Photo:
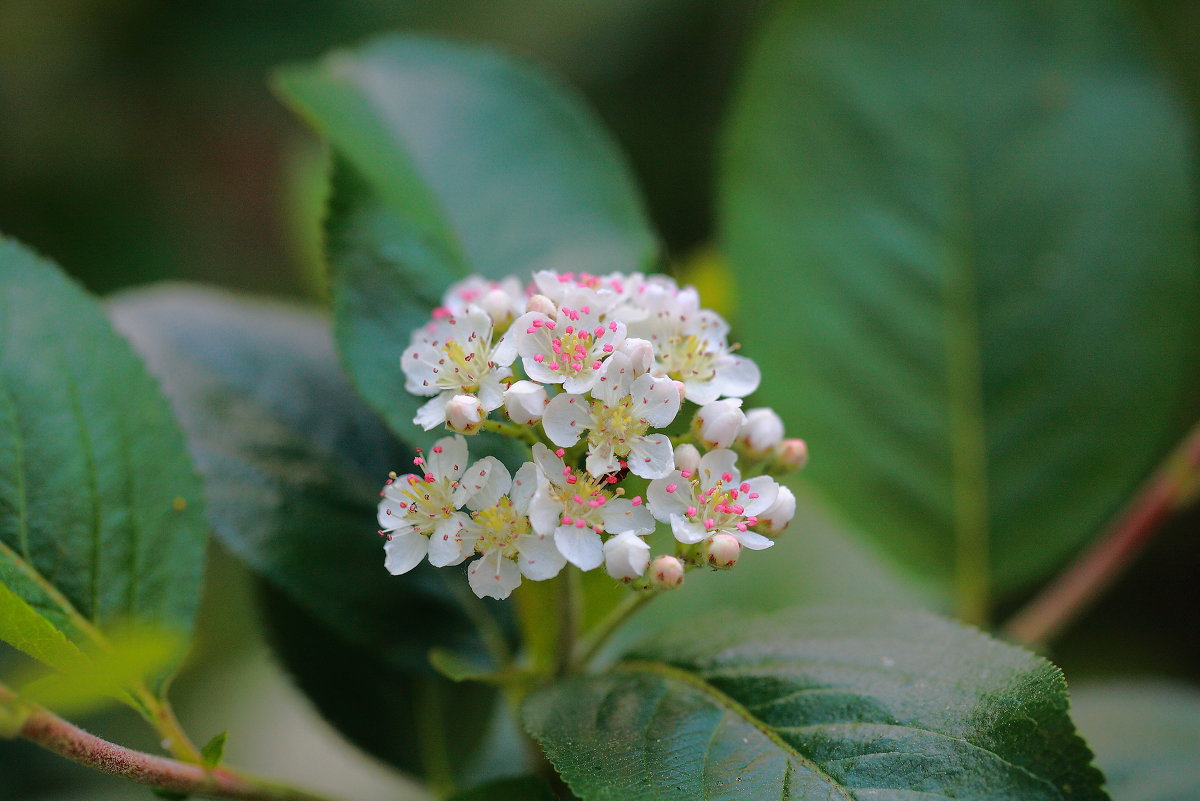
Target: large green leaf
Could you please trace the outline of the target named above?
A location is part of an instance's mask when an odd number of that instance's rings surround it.
[[[841,514],[915,571],[957,589],[962,613],[980,619],[993,596],[1018,590],[1062,563],[1102,524],[1182,430],[1181,414],[1194,412],[1200,296],[1186,126],[1176,100],[1115,2],[1087,0],[896,3],[783,2],[756,43],[731,119],[723,162],[722,227],[734,267],[743,273],[741,329],[747,353],[761,360],[766,378],[759,396],[801,427],[814,453],[808,475]]]
[[[408,36],[394,36],[374,41],[356,50],[335,52],[313,65],[282,69],[275,82],[284,98],[329,141],[337,156],[327,227],[339,344],[356,385],[395,430],[407,435],[419,401],[404,391],[399,355],[451,281],[475,273],[495,278],[543,269],[600,272],[645,269],[657,252],[628,169],[592,115],[566,88],[527,65],[483,49]]]
[[[206,533],[199,481],[189,461],[182,434],[158,388],[125,342],[115,334],[96,303],[52,265],[11,240],[0,239],[0,583],[25,604],[8,599],[5,628],[14,625],[41,644],[34,648],[15,631],[16,645],[53,665],[72,653],[27,617],[31,608],[72,643],[91,647],[101,640],[97,631],[117,623],[144,623],[188,633],[200,595]]]
[[[471,659],[486,659],[472,619],[481,603],[470,594],[461,571],[420,569],[398,579],[384,570],[382,542],[375,532],[375,505],[388,469],[403,467],[412,457],[354,393],[338,367],[327,319],[311,309],[196,287],[169,286],[121,294],[109,306],[116,324],[143,355],[179,414],[207,487],[211,520],[219,539],[270,585],[264,592],[266,618],[279,655],[318,707],[351,741],[409,771],[428,774],[433,757],[414,741],[413,709],[435,691],[447,702],[440,713],[481,730],[487,723],[492,691],[464,694],[436,675],[426,658],[431,647],[447,648]],[[458,739],[465,753],[473,741],[465,731]]]
[[[972,630],[927,614],[865,609],[813,608],[761,618],[694,616],[600,675],[571,679],[537,692],[525,705],[525,723],[574,792],[586,801],[711,801],[753,798],[896,801],[951,799],[979,801],[1070,801],[1107,798],[1089,752],[1069,721],[1066,688],[1061,672],[1045,660]]]
[[[1107,776],[1109,789],[1115,801],[1193,801],[1200,796],[1200,691],[1194,687],[1158,682],[1110,681],[1082,686],[1073,692],[1074,716],[1096,754],[1096,760]]]

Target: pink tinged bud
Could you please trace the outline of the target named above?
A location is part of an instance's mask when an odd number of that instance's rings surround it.
[[[549,317],[553,318],[557,316],[558,312],[557,308],[551,299],[544,295],[539,294],[535,294],[528,300],[526,308],[531,312],[539,312]]]
[[[739,541],[730,534],[719,533],[713,536],[707,543],[707,559],[710,565],[719,569],[725,569],[733,567],[738,560],[742,547]]]
[[[640,537],[629,531],[621,533],[605,542],[603,546],[606,570],[612,578],[623,581],[631,581],[642,576],[649,562],[649,545]]]
[[[757,455],[765,454],[773,450],[783,441],[784,433],[784,425],[782,419],[770,408],[757,408],[746,411],[746,421],[741,430],[738,437],[740,443],[750,452]]]
[[[765,535],[773,537],[782,532],[788,525],[794,516],[796,509],[796,499],[792,491],[785,486],[780,484],[775,502],[757,517],[757,524]]]
[[[655,356],[655,350],[653,345],[650,341],[639,338],[628,338],[617,348],[617,352],[621,353],[628,357],[635,376],[639,376],[649,371],[653,367]]]
[[[479,304],[492,320],[499,325],[509,322],[513,314],[513,306],[511,298],[503,291],[498,289],[492,289],[484,295]]]
[[[465,434],[475,434],[480,428],[486,412],[478,398],[472,395],[461,394],[451,398],[446,407],[446,415],[447,427],[458,433]]]
[[[681,444],[674,449],[674,461],[677,468],[690,474],[698,469],[701,456],[700,452],[694,445],[688,444]],[[686,473],[684,477],[689,477]]]
[[[655,559],[650,568],[652,585],[659,589],[675,589],[683,584],[685,568],[682,561],[673,556],[665,555]]]
[[[509,416],[514,422],[525,425],[534,423],[540,420],[548,402],[548,398],[545,388],[541,385],[531,381],[523,380],[512,384],[503,394],[504,407]]]
[[[734,443],[747,418],[741,409],[741,399],[726,399],[712,402],[700,408],[694,417],[693,426],[703,443],[710,449],[726,448]]]
[[[801,439],[784,439],[776,449],[776,459],[782,464],[792,469],[802,469],[808,462],[808,449],[805,441]]]

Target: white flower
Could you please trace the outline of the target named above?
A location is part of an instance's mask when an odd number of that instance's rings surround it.
[[[502,466],[490,474],[486,487],[475,495],[471,503],[476,512],[460,533],[464,548],[482,554],[468,566],[468,582],[477,596],[503,600],[520,584],[522,575],[533,580],[546,580],[558,574],[566,562],[549,535],[532,532],[527,512],[537,485],[537,469],[532,462],[523,465],[512,478]]]
[[[530,521],[534,532],[544,535],[552,535],[559,550],[566,559],[583,570],[592,570],[603,562],[602,532],[616,533],[630,531],[636,534],[649,533],[656,526],[640,497],[632,500],[616,497],[605,489],[609,482],[566,467],[561,455],[553,453],[544,445],[536,444],[533,448],[534,459],[539,468],[537,489],[529,506]]]
[[[695,414],[694,427],[705,446],[710,449],[727,448],[733,444],[746,421],[746,417],[740,408],[742,401],[737,398],[713,401],[701,407]]]
[[[514,322],[510,333],[529,379],[545,384],[562,384],[564,392],[581,394],[591,390],[597,379],[604,360],[625,340],[625,325],[615,321],[602,322],[595,293],[588,290],[579,290],[568,296],[554,318],[540,312],[528,312]]]
[[[448,402],[456,395],[476,395],[485,413],[500,407],[503,399],[504,380],[511,376],[510,366],[516,357],[516,349],[503,338],[493,345],[493,324],[489,315],[477,307],[471,306],[462,314],[436,317],[431,322],[414,332],[410,346],[403,353],[401,365],[406,377],[405,389],[417,395],[436,396],[419,409],[413,422],[428,431],[446,422]]]
[[[769,535],[776,535],[786,529],[793,518],[796,510],[796,499],[792,491],[784,485],[779,485],[777,498],[769,507],[758,515],[757,527]]]
[[[630,531],[620,533],[603,543],[603,549],[606,570],[612,578],[624,581],[631,581],[642,576],[649,561],[650,546],[639,536]]]
[[[427,554],[431,564],[440,567],[460,563],[465,556],[460,547],[459,532],[470,519],[460,510],[485,483],[475,479],[485,478],[497,468],[504,469],[493,457],[485,457],[467,469],[468,449],[462,436],[441,438],[435,443],[427,459],[419,455],[413,462],[424,471],[419,475],[404,475],[389,481],[384,487],[378,509],[379,532],[387,537],[385,567],[396,576],[414,568]]]
[[[687,470],[693,472],[698,469],[701,455],[698,449],[693,445],[689,443],[684,443],[677,446],[674,450],[674,458],[675,466],[681,470]]]
[[[776,501],[779,487],[769,476],[759,476],[743,482],[735,465],[736,456],[731,450],[722,449],[709,452],[702,457],[697,471],[675,471],[665,477],[652,481],[646,493],[651,512],[657,520],[670,523],[676,539],[685,544],[699,543],[719,533],[728,534],[751,550],[766,549],[774,543],[766,537],[748,529],[758,523],[757,515],[765,511]]]
[[[494,281],[475,275],[461,280],[451,285],[444,294],[441,308],[451,316],[466,314],[470,306],[476,306],[488,313],[496,325],[501,326],[523,313],[525,309],[524,294],[520,283],[516,277],[507,277],[500,281]]]
[[[616,352],[627,356],[633,369],[635,377],[650,371],[654,364],[655,358],[654,345],[647,340],[639,338],[628,338],[617,347]]]
[[[578,290],[586,290],[592,298],[591,307],[597,314],[607,314],[628,298],[641,276],[637,274],[629,276],[619,273],[613,273],[603,276],[592,275],[586,272],[574,273],[560,273],[548,270],[541,270],[533,273],[533,280],[537,291],[559,306],[577,303]]]
[[[464,434],[474,434],[480,429],[482,421],[486,414],[480,401],[476,396],[461,394],[450,398],[445,407],[445,421],[448,428],[453,431]]]
[[[757,455],[764,455],[771,451],[782,442],[784,435],[784,424],[779,415],[769,408],[754,408],[745,413],[745,422],[738,435],[738,439],[750,453]]]
[[[514,383],[504,392],[504,407],[510,418],[515,422],[521,424],[531,424],[540,420],[549,401],[545,388],[541,385],[534,382],[522,380]]]
[[[700,308],[698,295],[692,286],[677,290],[666,284],[648,284],[639,299],[648,313],[645,319],[630,321],[628,335],[650,340],[656,348],[657,364],[656,369],[683,383],[687,399],[702,406],[721,397],[745,397],[758,388],[761,376],[757,365],[750,360],[733,354],[727,342],[728,324],[715,312]]]
[[[588,435],[587,471],[596,477],[618,471],[626,459],[630,472],[645,478],[655,478],[665,475],[675,467],[670,439],[664,434],[647,434],[649,427],[661,428],[669,424],[679,412],[680,403],[674,382],[666,377],[645,374],[635,377],[628,358],[623,354],[614,354],[605,364],[591,392],[591,399],[579,394],[561,393],[553,398],[545,408],[542,423],[548,439],[561,447],[572,447],[586,431]]]

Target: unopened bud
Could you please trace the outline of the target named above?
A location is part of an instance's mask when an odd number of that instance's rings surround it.
[[[503,399],[505,410],[513,421],[520,424],[531,424],[540,420],[548,402],[548,398],[545,388],[540,384],[531,381],[523,380],[514,383],[504,392]]]
[[[738,436],[738,440],[750,453],[758,455],[769,453],[782,442],[784,435],[784,424],[779,415],[769,408],[754,408],[745,413],[746,421]]]
[[[775,450],[776,461],[789,468],[797,470],[803,468],[808,462],[808,449],[804,439],[784,439]]]
[[[719,569],[725,569],[733,567],[738,560],[742,547],[740,542],[730,534],[717,533],[709,540],[706,547],[708,563],[712,566]]]
[[[475,395],[460,394],[451,398],[446,407],[446,415],[447,427],[458,433],[467,434],[475,434],[481,426],[485,414],[482,404]]]
[[[651,585],[659,589],[675,589],[682,585],[684,579],[685,567],[681,560],[673,556],[666,555],[656,558],[651,565]]]
[[[641,577],[645,571],[649,560],[649,545],[630,530],[619,534],[605,542],[603,546],[606,570],[610,576],[617,580],[628,581]]]
[[[502,329],[515,318],[516,314],[512,297],[501,289],[492,289],[485,294],[480,301],[479,305],[489,316],[493,321],[497,329]]]
[[[557,308],[553,301],[547,296],[539,294],[535,294],[527,301],[527,311],[534,312],[539,312],[551,318],[555,318],[558,312]]]
[[[741,399],[727,399],[714,401],[702,407],[697,411],[693,421],[693,426],[697,434],[707,448],[711,449],[726,448],[733,444],[746,420],[746,416],[741,409]]]
[[[674,450],[674,458],[675,468],[681,470],[687,470],[693,473],[698,469],[701,457],[699,450],[693,445],[689,443],[685,443],[677,446]]]
[[[772,505],[757,515],[758,521],[756,528],[766,535],[772,537],[777,535],[785,529],[795,515],[796,507],[796,498],[790,489],[783,485],[779,485],[776,499]]]
[[[681,381],[676,380],[675,383],[679,396],[681,405],[686,399],[687,388],[684,383]]]
[[[650,341],[639,338],[627,338],[616,348],[616,352],[626,355],[630,362],[635,376],[639,376],[649,371],[654,364],[655,352],[654,346]]]

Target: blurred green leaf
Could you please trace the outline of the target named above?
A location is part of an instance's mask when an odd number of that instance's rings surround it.
[[[404,391],[398,356],[452,281],[475,273],[494,278],[548,268],[601,273],[649,268],[657,251],[627,167],[590,112],[566,88],[534,68],[483,49],[408,36],[392,36],[351,51],[336,51],[315,64],[278,71],[275,84],[286,101],[330,142],[337,156],[327,222],[327,251],[331,262],[337,336],[346,364],[361,392],[395,430],[407,438],[413,434],[412,417],[421,401]]]
[[[213,768],[219,766],[223,759],[228,735],[227,732],[220,732],[212,738],[202,747],[201,752],[202,759],[204,767]]]
[[[473,622],[479,606],[460,571],[419,569],[399,578],[386,573],[381,539],[376,535],[375,506],[386,473],[412,458],[354,393],[338,367],[327,320],[315,310],[215,290],[176,285],[124,293],[109,304],[115,323],[142,354],[177,410],[205,482],[215,534],[267,583],[265,611],[273,643],[283,662],[326,717],[357,745],[407,770],[427,774],[431,767],[414,721],[414,710],[446,702],[439,713],[465,727],[457,742],[465,755],[487,721],[493,696],[490,689],[467,695],[456,689],[435,699],[427,686],[453,687],[428,664],[428,651],[436,646],[481,662],[488,660]]]
[[[115,624],[146,624],[182,632],[190,631],[200,592],[206,533],[199,483],[187,455],[180,430],[160,392],[128,345],[115,334],[96,303],[54,266],[11,240],[0,239],[0,582],[25,603],[16,604],[8,597],[5,628],[27,652],[58,667],[70,667],[74,655],[27,616],[31,608],[75,645],[97,646],[104,642],[99,630]]]
[[[795,801],[874,798],[890,801],[920,797],[1066,801],[1107,799],[1089,752],[1068,718],[1066,686],[1061,672],[1046,660],[930,614],[868,609],[809,608],[764,617],[710,616],[660,635],[603,674],[569,679],[534,692],[524,707],[525,723],[574,792],[586,801],[778,798]]]
[[[1194,687],[1161,682],[1107,681],[1078,687],[1072,691],[1073,717],[1096,754],[1096,761],[1107,777],[1108,788],[1115,801],[1192,801],[1200,797],[1200,692]]]
[[[918,574],[957,590],[961,614],[982,619],[992,598],[1014,592],[1058,567],[1112,514],[1184,427],[1194,410],[1200,305],[1187,127],[1175,98],[1116,3],[1079,0],[970,4],[944,0],[912,6],[851,2],[783,2],[760,33],[729,125],[723,167],[722,227],[744,302],[741,326],[746,351],[762,363],[765,377],[758,399],[774,406],[808,439],[814,456],[807,475],[843,517]]]
[[[87,660],[82,651],[45,617],[5,585],[0,583],[0,640],[46,665],[56,669],[67,670]]]
[[[556,797],[543,779],[535,777],[521,777],[494,782],[453,796],[449,801],[556,801]]]

